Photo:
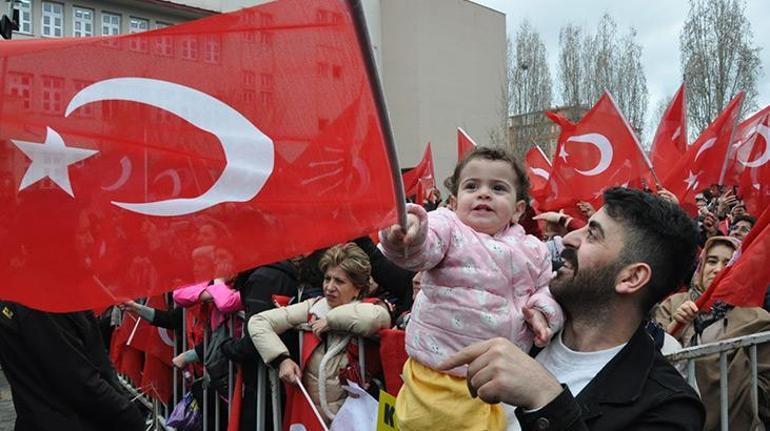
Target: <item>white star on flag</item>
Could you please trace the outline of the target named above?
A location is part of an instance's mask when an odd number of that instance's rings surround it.
[[[688,184],[687,190],[693,189],[694,190],[696,186],[697,188],[698,182],[698,176],[700,175],[700,171],[698,174],[693,174],[692,171],[688,171],[689,173],[688,178],[684,181]]]
[[[79,162],[99,152],[95,150],[67,147],[59,134],[48,126],[45,142],[40,143],[17,140],[10,140],[32,161],[20,183],[19,191],[47,177],[74,198],[68,170],[69,165]]]
[[[559,153],[559,157],[566,163],[567,159],[568,153],[567,153],[564,145],[562,145],[562,146]]]

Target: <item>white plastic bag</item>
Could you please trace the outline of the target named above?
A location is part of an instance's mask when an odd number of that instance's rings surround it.
[[[377,423],[378,403],[375,399],[362,388],[358,384],[348,381],[348,386],[342,386],[349,394],[331,424],[330,431],[370,430],[372,431],[376,430]]]

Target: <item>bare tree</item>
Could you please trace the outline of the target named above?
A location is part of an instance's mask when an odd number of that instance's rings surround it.
[[[560,49],[559,74],[561,81],[563,103],[572,106],[577,105],[592,106],[607,89],[613,95],[621,110],[638,134],[642,134],[648,101],[648,93],[646,79],[641,61],[642,48],[636,41],[636,32],[632,27],[625,36],[619,36],[617,23],[606,13],[600,20],[594,35],[573,24],[568,24],[560,30]]]
[[[488,135],[489,141],[493,146],[506,147],[510,146],[510,140],[508,122],[512,105],[510,90],[511,89],[512,75],[511,61],[512,55],[512,44],[510,38],[507,38],[505,58],[506,59],[504,68],[501,72],[503,76],[503,81],[501,85],[499,98],[498,113],[499,118],[497,126],[488,129]]]
[[[559,78],[561,85],[561,93],[562,103],[569,106],[575,106],[582,104],[581,91],[582,89],[581,84],[584,79],[584,72],[582,67],[580,58],[582,29],[574,24],[568,24],[560,29],[559,42],[560,46],[559,63]]]
[[[710,123],[726,105],[732,97],[743,89],[746,93],[742,111],[747,112],[756,108],[756,83],[761,70],[761,62],[758,55],[760,49],[753,45],[753,36],[750,24],[745,15],[745,6],[743,1],[733,0],[690,0],[690,12],[680,35],[681,64],[685,78],[688,94],[688,112],[692,132],[696,134]]]
[[[550,72],[546,58],[546,48],[538,32],[525,20],[521,24],[515,38],[511,60],[511,113],[515,115],[544,110],[551,107],[552,99],[552,88]]]

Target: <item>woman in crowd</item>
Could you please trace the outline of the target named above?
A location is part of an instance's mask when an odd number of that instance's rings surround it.
[[[684,347],[715,342],[770,330],[770,314],[758,307],[734,307],[724,304],[716,304],[709,310],[699,310],[694,303],[711,284],[718,274],[727,264],[740,245],[736,239],[723,236],[713,236],[706,241],[694,276],[688,291],[672,295],[658,306],[655,317]],[[731,429],[756,429],[760,422],[770,420],[770,344],[758,345],[759,412],[754,412],[751,400],[751,372],[749,356],[747,349],[738,349],[728,354],[728,376],[729,424]],[[718,430],[720,425],[720,376],[719,355],[715,354],[696,360],[696,381],[707,412],[705,430]],[[677,329],[677,323],[682,327]]]
[[[388,308],[377,304],[360,302],[371,286],[371,265],[367,256],[356,244],[348,243],[330,248],[320,260],[319,265],[324,274],[323,297],[311,299],[286,307],[265,311],[250,318],[248,324],[248,332],[257,350],[265,362],[278,369],[280,378],[285,382],[292,384],[299,380],[307,389],[313,401],[327,422],[331,421],[347,396],[339,381],[340,370],[346,368],[349,362],[347,350],[353,336],[370,336],[380,329],[390,327],[390,318]],[[289,351],[278,335],[293,329],[307,326],[320,341],[301,368],[289,355]]]

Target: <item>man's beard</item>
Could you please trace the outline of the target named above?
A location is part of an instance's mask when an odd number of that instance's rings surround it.
[[[565,259],[573,264],[574,274],[561,274],[551,281],[550,286],[551,293],[571,319],[578,317],[589,317],[593,320],[599,320],[605,317],[611,306],[612,301],[616,297],[615,284],[619,272],[624,265],[619,261],[612,262],[600,267],[592,268],[578,268],[576,257],[567,252]]]

